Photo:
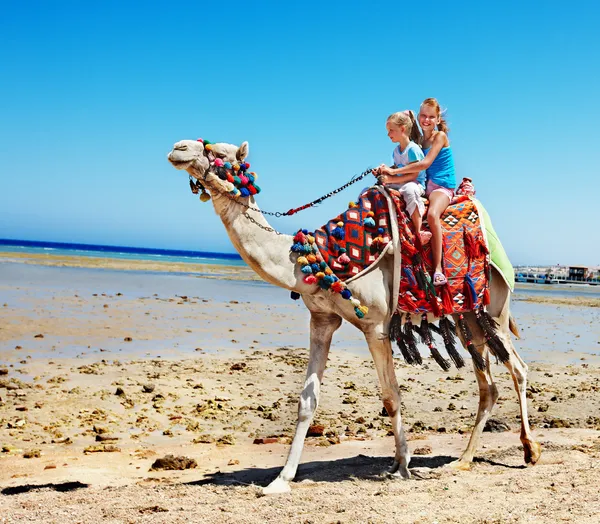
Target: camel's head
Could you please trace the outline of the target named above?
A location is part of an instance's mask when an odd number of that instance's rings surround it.
[[[190,176],[198,180],[208,190],[212,189],[214,193],[228,193],[232,191],[232,186],[223,175],[219,176],[222,166],[228,162],[233,165],[240,165],[248,155],[249,147],[248,142],[243,142],[239,147],[231,144],[223,143],[211,143],[201,140],[183,140],[176,143],[168,156],[169,162],[177,169],[187,171]]]

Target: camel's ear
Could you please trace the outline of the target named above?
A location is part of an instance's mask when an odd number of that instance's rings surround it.
[[[242,161],[248,156],[249,152],[249,145],[247,141],[246,141],[241,144],[236,154],[236,157],[238,161]]]

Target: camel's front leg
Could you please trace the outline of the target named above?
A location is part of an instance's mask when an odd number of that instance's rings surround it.
[[[391,343],[388,337],[384,338],[376,331],[366,334],[367,341],[376,369],[382,389],[382,400],[385,408],[391,420],[396,446],[394,462],[389,474],[407,479],[411,477],[408,468],[410,457],[401,419],[399,390],[393,362]]]
[[[305,383],[299,400],[298,413],[298,420],[295,433],[285,466],[277,478],[263,489],[263,493],[268,494],[281,493],[290,491],[289,482],[295,477],[302,452],[304,443],[309,426],[313,419],[318,403],[322,378],[326,365],[333,333],[341,326],[341,318],[334,314],[311,313],[310,334],[310,354]]]

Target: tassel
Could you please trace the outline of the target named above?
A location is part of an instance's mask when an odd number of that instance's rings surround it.
[[[472,278],[469,272],[464,276],[464,287],[465,303],[467,310],[471,311],[475,309],[475,306],[477,302],[477,295]]]
[[[419,352],[414,335],[413,330],[413,326],[409,315],[407,315],[407,320],[405,321],[404,328],[403,339],[408,349],[411,354],[413,362],[418,364],[422,364],[422,358]]]
[[[410,267],[406,266],[405,265],[402,269],[402,270],[406,277],[408,281],[409,287],[414,288],[417,284],[415,277]]]
[[[430,331],[426,313],[422,317],[420,325],[417,331],[419,333],[422,343],[428,345],[431,341],[431,335]]]
[[[472,333],[467,323],[464,319],[464,317],[461,313],[459,316],[458,325],[466,345],[467,349],[471,356],[473,360],[475,367],[481,370],[484,370],[487,362],[477,350],[474,345],[472,341]]]
[[[443,314],[438,299],[435,295],[432,295],[429,302],[432,310],[432,312],[436,318],[443,316]]]
[[[449,318],[445,317],[439,320],[439,326],[443,341],[444,341],[445,348],[448,354],[455,364],[458,369],[462,368],[465,364],[463,358],[458,352],[455,345],[455,326]]]
[[[449,361],[442,356],[437,348],[431,342],[429,345],[430,352],[432,357],[444,371],[448,371],[451,366]]]
[[[489,254],[489,250],[485,243],[485,241],[482,235],[478,234],[477,238],[478,258],[482,258],[488,255]]]
[[[454,303],[451,296],[448,284],[444,284],[446,285],[441,286],[442,304],[442,308],[445,314],[452,314],[454,310]]]
[[[351,292],[350,290],[346,288],[341,293],[342,297],[345,299],[349,300],[352,296]]]
[[[472,233],[463,228],[463,239],[464,243],[465,253],[469,261],[477,258],[478,248],[476,244],[475,238],[474,238]]]
[[[401,247],[402,253],[407,255],[411,257],[414,257],[418,252],[418,250],[413,246],[409,243],[407,239],[403,239],[401,243]]]
[[[476,314],[476,319],[484,334],[485,335],[487,344],[492,354],[503,363],[508,362],[510,358],[509,354],[501,339],[498,336],[496,330],[498,326],[497,322],[486,312],[479,311]]]
[[[483,293],[483,304],[484,306],[488,306],[490,303],[490,299],[489,290],[487,286],[486,286]]]
[[[342,292],[344,288],[344,285],[340,280],[333,282],[330,289],[332,289],[330,290],[337,293],[341,293]]]

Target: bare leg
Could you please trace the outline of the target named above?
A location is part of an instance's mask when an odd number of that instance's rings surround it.
[[[413,213],[411,217],[412,221],[414,225],[416,234],[418,235],[421,230],[422,226],[422,217],[419,211],[418,206]]]
[[[443,273],[442,264],[442,241],[441,216],[450,203],[450,200],[447,195],[440,191],[433,191],[429,196],[428,222],[432,235],[431,243],[432,251],[432,260],[434,272]]]
[[[396,446],[394,463],[389,471],[392,475],[407,479],[411,477],[408,468],[410,457],[403,429],[400,410],[400,398],[397,380],[394,368],[390,338],[382,338],[377,332],[371,332],[365,335],[375,366],[382,389],[382,401],[391,420]]]
[[[271,494],[289,492],[290,488],[289,482],[295,477],[302,452],[307,432],[319,402],[320,389],[322,378],[326,365],[333,333],[341,326],[341,318],[334,314],[311,313],[310,334],[310,354],[305,383],[299,400],[298,411],[298,420],[295,433],[285,466],[277,478],[262,490],[264,494]]]

